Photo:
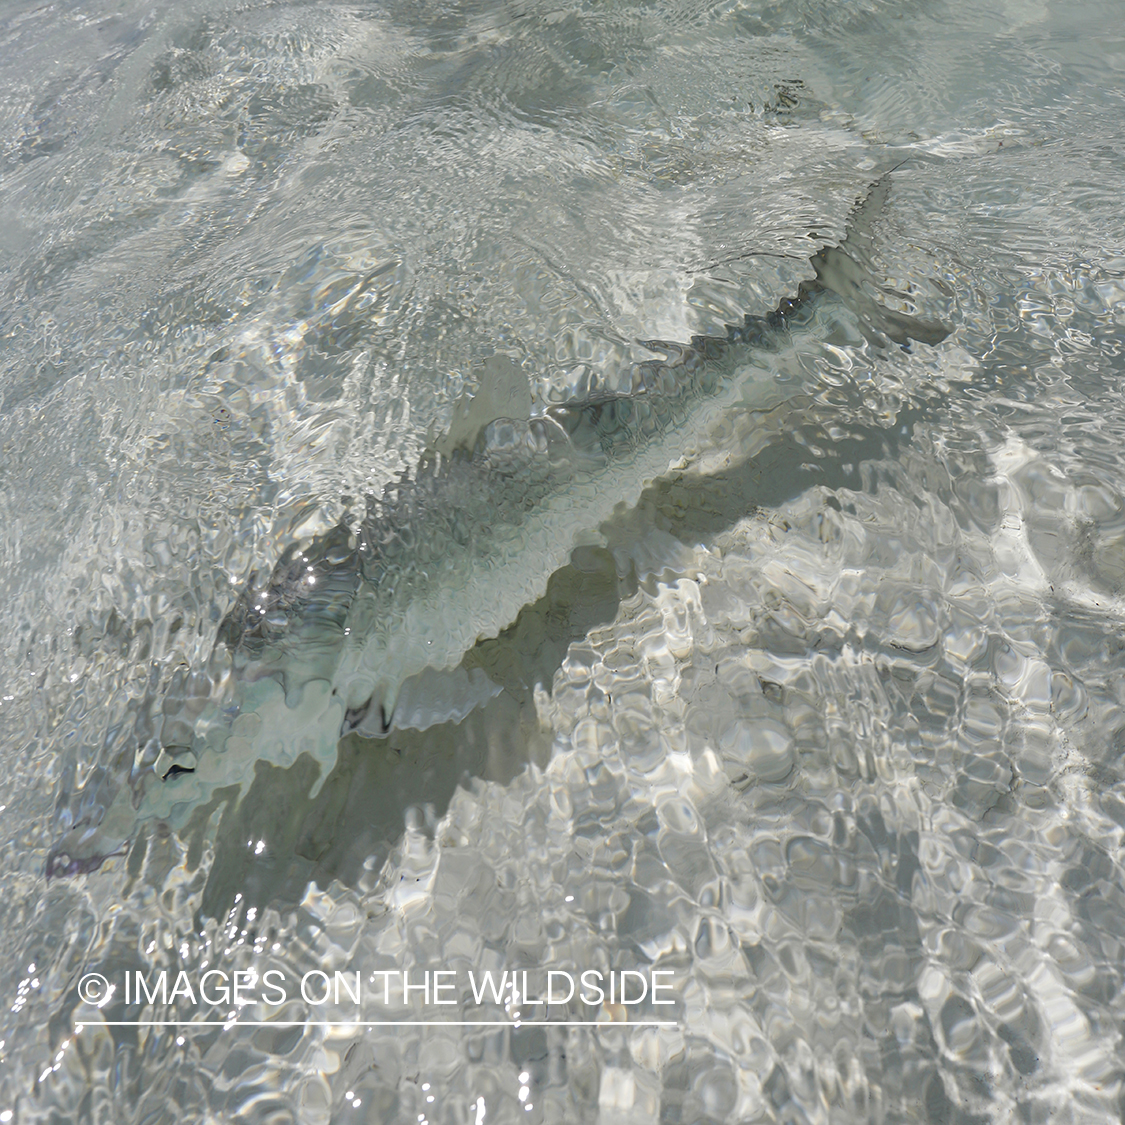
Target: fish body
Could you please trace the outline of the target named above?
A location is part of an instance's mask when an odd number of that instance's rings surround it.
[[[854,208],[842,245],[823,248],[810,259],[814,275],[766,316],[747,316],[723,335],[693,337],[688,344],[648,342],[656,358],[634,366],[628,390],[599,392],[532,417],[496,418],[429,453],[411,476],[404,475],[369,500],[356,526],[340,526],[315,541],[288,549],[264,584],[251,583],[220,627],[207,698],[194,703],[188,720],[165,724],[184,733],[165,741],[138,811],[133,790],[119,793],[106,819],[123,825],[140,814],[179,823],[223,786],[243,783],[260,757],[284,766],[307,752],[329,773],[342,733],[381,734],[396,725],[424,725],[424,696],[445,691],[457,698],[434,706],[434,721],[446,721],[491,695],[484,673],[467,674],[456,667],[479,638],[495,636],[544,591],[548,576],[565,564],[575,545],[607,520],[619,504],[635,504],[644,485],[705,444],[707,435],[736,402],[767,409],[786,397],[776,378],[779,353],[832,328],[821,298],[832,292],[858,312],[866,331],[905,345],[912,339],[935,345],[949,333],[943,326],[884,308],[872,295],[860,253],[891,186],[885,175]]]

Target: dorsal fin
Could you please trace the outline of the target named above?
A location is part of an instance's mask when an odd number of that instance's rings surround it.
[[[472,451],[483,431],[492,423],[503,418],[525,422],[531,415],[531,389],[526,375],[520,366],[508,356],[498,353],[484,359],[477,393],[463,396],[455,406],[449,429],[441,438],[429,441],[429,449],[447,459],[457,451]]]

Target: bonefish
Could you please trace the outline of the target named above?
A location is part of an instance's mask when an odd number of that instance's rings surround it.
[[[531,416],[522,411],[469,424],[430,451],[416,470],[367,500],[361,519],[287,552],[264,583],[251,582],[221,625],[210,665],[164,704],[165,725],[140,802],[127,787],[118,794],[98,831],[103,839],[123,839],[139,815],[179,822],[222,786],[243,782],[259,758],[284,766],[307,752],[329,772],[342,734],[381,735],[391,728],[459,717],[497,690],[482,672],[457,668],[477,639],[496,635],[543,592],[549,575],[565,564],[579,537],[596,530],[620,503],[635,503],[645,483],[668,472],[736,402],[761,407],[777,403],[776,356],[824,329],[820,298],[832,292],[858,315],[865,331],[901,343],[937,344],[950,332],[943,325],[886,308],[871,295],[873,286],[858,254],[891,189],[888,173],[854,207],[841,245],[823,247],[810,260],[815,275],[766,316],[748,316],[721,336],[695,336],[686,344],[650,342],[645,346],[661,357],[635,365],[625,391],[602,391]],[[72,844],[55,850],[66,859],[81,850]],[[441,698],[426,710],[427,696]]]

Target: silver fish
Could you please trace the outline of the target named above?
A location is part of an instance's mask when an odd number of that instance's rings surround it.
[[[251,583],[221,625],[210,667],[166,711],[159,753],[154,750],[143,796],[125,785],[97,825],[77,825],[55,853],[61,871],[85,850],[74,833],[121,841],[140,817],[159,817],[177,826],[221,786],[243,783],[258,758],[286,766],[307,752],[320,764],[322,779],[333,768],[339,737],[351,731],[380,736],[389,729],[457,719],[498,690],[481,671],[465,672],[457,666],[479,638],[495,636],[544,591],[548,576],[564,565],[580,537],[606,521],[619,504],[634,504],[646,483],[667,473],[737,401],[759,407],[778,404],[777,355],[826,329],[820,298],[833,293],[857,314],[866,336],[884,342],[937,344],[950,333],[946,326],[886,308],[871,295],[875,284],[862,264],[891,183],[888,172],[856,203],[841,245],[823,247],[810,260],[815,275],[766,316],[748,316],[722,336],[696,336],[687,344],[650,341],[644,346],[662,357],[634,366],[628,391],[600,392],[529,417],[527,385],[510,379],[504,398],[514,416],[459,415],[449,436],[433,447],[412,476],[402,476],[369,501],[355,528],[340,526],[308,545],[290,547],[264,584]],[[499,361],[500,384],[513,374]]]

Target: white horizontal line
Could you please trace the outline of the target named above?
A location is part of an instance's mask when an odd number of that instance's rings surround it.
[[[478,1027],[507,1027],[516,1028],[529,1026],[622,1028],[631,1027],[677,1027],[676,1021],[629,1021],[621,1022],[600,1020],[590,1021],[513,1020],[480,1021],[432,1020],[428,1021],[412,1020],[370,1021],[347,1020],[337,1021],[250,1021],[236,1020],[105,1021],[101,1020],[75,1021],[84,1028],[88,1026],[147,1027],[200,1027],[207,1026],[230,1027],[238,1026],[253,1027],[284,1027],[307,1026],[334,1027],[449,1026]]]

